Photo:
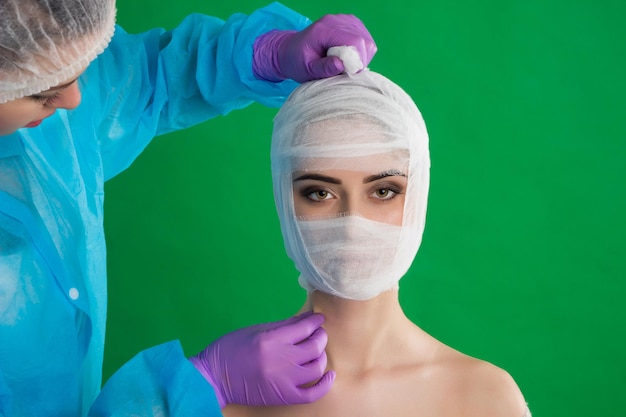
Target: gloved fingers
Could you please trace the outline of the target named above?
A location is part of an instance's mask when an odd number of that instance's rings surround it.
[[[375,43],[373,47],[374,49],[372,54],[372,44],[368,43],[360,36],[350,33],[343,33],[334,33],[325,48],[326,52],[330,47],[337,46],[351,46],[356,50],[364,68],[369,64],[376,50]]]
[[[327,35],[325,44],[321,45],[324,50],[334,46],[353,46],[357,51],[365,68],[370,62],[377,51],[377,47],[372,36],[360,19],[353,15],[341,14],[334,15],[327,15],[318,20],[320,26],[326,26],[319,29],[326,31]]]
[[[312,79],[319,79],[338,75],[344,72],[345,67],[343,61],[339,57],[333,56],[328,56],[313,61],[309,63],[309,74]]]
[[[272,330],[273,334],[273,338],[280,340],[286,343],[297,344],[308,338],[321,326],[324,321],[323,315],[319,313],[310,313],[312,314],[297,316],[295,320],[286,323]]]
[[[317,381],[314,385],[306,387],[298,387],[298,394],[301,402],[299,403],[304,404],[316,401],[323,397],[323,396],[329,392],[336,377],[335,371],[329,370]]]
[[[322,376],[326,370],[327,362],[327,355],[324,350],[320,355],[314,359],[308,362],[301,365],[298,370],[298,376],[295,381],[297,385],[301,385],[315,381],[322,377]]]
[[[287,324],[292,323],[309,316],[313,314],[314,314],[314,312],[310,310],[295,316],[293,316],[287,319],[281,321],[284,323]]]
[[[320,327],[309,337],[303,341],[297,344],[298,352],[297,362],[303,365],[319,359],[321,356],[325,355],[325,350],[328,340],[328,336],[324,328]]]
[[[261,331],[267,331],[277,329],[283,327],[283,326],[292,324],[314,313],[312,311],[308,311],[299,315],[290,317],[290,318],[278,321],[258,324],[259,325],[254,326],[256,330]]]
[[[313,27],[318,26],[323,27],[325,31],[330,29],[335,30],[340,30],[344,32],[357,34],[364,38],[372,39],[371,35],[361,20],[353,14],[328,14],[315,21],[312,25]]]

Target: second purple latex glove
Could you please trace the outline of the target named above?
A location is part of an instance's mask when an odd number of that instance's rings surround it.
[[[316,21],[302,31],[274,30],[259,36],[254,43],[253,70],[256,77],[262,79],[275,82],[290,79],[301,82],[338,75],[345,71],[342,60],[335,56],[327,56],[327,50],[334,46],[351,46],[355,48],[364,67],[367,67],[377,50],[374,40],[362,22],[353,15],[337,14],[325,16]]]
[[[322,314],[306,313],[287,320],[248,327],[230,333],[218,339],[190,360],[214,388],[221,408],[228,404],[237,404],[250,406],[303,404],[315,401],[328,392],[335,378],[334,371],[325,372],[327,361],[325,350],[327,342],[327,334],[321,326],[324,320]]]

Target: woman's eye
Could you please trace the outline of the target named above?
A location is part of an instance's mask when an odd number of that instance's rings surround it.
[[[326,200],[331,198],[331,194],[328,191],[324,190],[317,190],[308,194],[308,198],[315,201],[321,201]]]
[[[325,189],[318,188],[314,188],[310,187],[312,188],[307,188],[301,191],[300,194],[307,199],[313,202],[320,202],[334,198],[334,195],[329,191]]]
[[[388,200],[392,199],[397,195],[399,194],[399,191],[393,190],[389,188],[380,188],[376,190],[375,189],[374,193],[374,197],[380,200]]]

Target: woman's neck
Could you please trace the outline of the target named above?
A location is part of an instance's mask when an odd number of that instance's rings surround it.
[[[325,317],[324,327],[329,338],[326,350],[328,361],[328,368],[356,374],[368,371],[381,366],[392,366],[393,358],[397,356],[397,348],[406,344],[407,327],[415,327],[405,316],[399,304],[397,291],[388,291],[370,300],[362,301],[347,300],[316,291],[309,294],[302,311],[313,311],[322,313]]]

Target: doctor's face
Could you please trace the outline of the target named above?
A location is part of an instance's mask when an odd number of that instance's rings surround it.
[[[24,97],[0,104],[0,136],[7,135],[12,133],[21,128],[33,128],[44,122],[44,119],[52,115],[58,109],[65,109],[70,110],[75,108],[81,103],[81,95],[76,77],[50,89],[34,95]]]

